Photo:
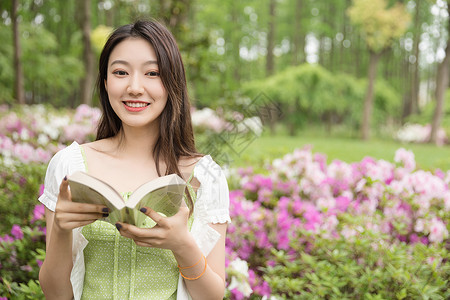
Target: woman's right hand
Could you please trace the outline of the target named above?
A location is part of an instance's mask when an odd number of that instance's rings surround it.
[[[70,191],[68,187],[68,181],[66,176],[61,182],[60,189],[54,215],[54,225],[62,231],[70,231],[75,228],[87,225],[97,220],[108,216],[109,209],[106,206],[100,205],[72,202]]]

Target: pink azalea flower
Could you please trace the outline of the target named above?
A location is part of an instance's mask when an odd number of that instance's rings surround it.
[[[345,212],[347,209],[351,201],[348,197],[342,196],[340,196],[335,199],[336,207],[339,210],[343,212]]]
[[[445,225],[442,221],[437,218],[433,218],[431,221],[429,229],[430,234],[429,235],[429,241],[438,243],[443,242],[444,238],[448,237],[448,232]]]
[[[45,208],[43,204],[39,204],[35,206],[33,212],[33,219],[32,217],[31,223],[34,223],[35,221],[43,219],[45,214]]]
[[[401,148],[396,151],[394,159],[395,162],[401,164],[406,170],[410,172],[414,170],[416,166],[415,157],[414,158],[414,153],[403,148]]]
[[[13,152],[14,156],[15,156],[20,159],[23,163],[28,163],[32,161],[34,161],[35,157],[34,156],[34,148],[30,145],[26,143],[21,143],[23,144],[15,144]]]
[[[40,196],[44,193],[44,189],[45,187],[42,183],[40,186],[39,192],[39,196]]]
[[[231,295],[232,299],[237,300],[243,300],[245,298],[242,292],[241,292],[236,288],[235,288],[231,290]]]
[[[13,225],[12,230],[11,228],[11,233],[14,237],[16,239],[20,240],[22,239],[24,235],[22,230],[20,226],[18,225]]]
[[[14,238],[7,234],[2,237],[0,235],[0,242],[12,243],[14,240]]]

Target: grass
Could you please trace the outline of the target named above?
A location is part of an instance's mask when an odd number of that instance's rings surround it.
[[[241,167],[248,166],[252,166],[258,170],[264,169],[264,165],[271,162],[273,159],[281,157],[297,148],[301,148],[307,145],[311,145],[314,153],[319,152],[325,154],[330,162],[336,158],[349,163],[359,161],[366,156],[370,156],[377,159],[382,159],[393,162],[395,151],[401,147],[414,152],[417,166],[417,168],[428,170],[432,170],[439,168],[445,171],[450,169],[450,147],[446,146],[440,147],[428,144],[403,144],[396,141],[385,139],[373,139],[368,141],[364,141],[357,139],[328,136],[321,134],[312,134],[302,133],[295,137],[284,135],[271,135],[267,134],[260,137],[249,143],[248,147],[239,154],[232,155],[233,161],[233,165]]]

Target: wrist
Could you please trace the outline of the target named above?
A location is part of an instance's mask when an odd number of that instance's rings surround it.
[[[182,262],[191,261],[192,259],[192,255],[195,253],[201,253],[201,252],[196,243],[193,237],[189,232],[183,239],[180,243],[178,247],[176,249],[172,249],[172,251],[176,259],[180,264],[181,265],[183,265]]]
[[[51,230],[52,230],[51,234],[53,235],[62,236],[67,236],[72,233],[72,230],[70,229],[66,229],[62,227],[56,222],[54,222]]]

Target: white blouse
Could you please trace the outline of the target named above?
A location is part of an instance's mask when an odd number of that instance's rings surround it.
[[[201,184],[197,191],[197,198],[194,206],[193,221],[191,232],[197,244],[205,256],[207,256],[220,238],[220,234],[208,225],[211,223],[224,223],[231,222],[229,214],[229,193],[227,181],[224,173],[219,165],[208,155],[201,158],[194,167],[194,175]],[[65,175],[69,176],[76,171],[86,171],[86,169],[80,145],[75,141],[71,145],[60,151],[55,154],[49,163],[46,174],[43,194],[39,197],[39,201],[43,203],[49,210],[54,212],[59,192],[59,187]],[[82,226],[73,230],[73,241],[72,252],[73,266],[70,279],[72,284],[74,297],[75,300],[79,300],[82,294],[85,270],[83,251],[88,242],[81,232]],[[182,300],[191,298],[186,289],[184,282],[180,276],[178,281],[177,298]]]

